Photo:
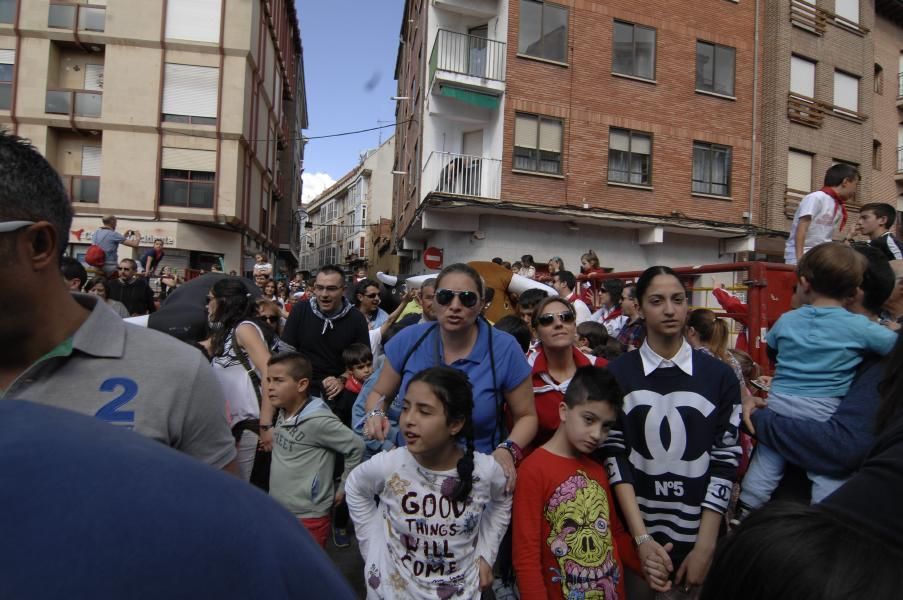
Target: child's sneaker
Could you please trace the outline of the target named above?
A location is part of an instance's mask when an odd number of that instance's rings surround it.
[[[351,539],[347,528],[342,528],[333,526],[333,543],[338,548],[346,548],[351,546]]]

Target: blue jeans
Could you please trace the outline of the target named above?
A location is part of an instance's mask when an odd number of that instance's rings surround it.
[[[767,502],[780,482],[783,475],[786,462],[784,458],[774,450],[759,442],[753,454],[749,468],[742,482],[740,502],[750,509],[758,508]],[[812,397],[772,392],[768,398],[768,406],[778,414],[792,418],[820,421],[827,421],[834,413],[841,399],[836,397]],[[807,476],[812,483],[812,503],[818,503],[843,484],[846,480],[833,478],[807,471]]]

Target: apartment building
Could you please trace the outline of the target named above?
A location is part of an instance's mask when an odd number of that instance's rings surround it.
[[[628,270],[655,264],[696,264],[729,261],[756,248],[753,224],[760,220],[755,135],[759,78],[755,42],[764,6],[751,0],[703,0],[679,5],[663,0],[642,2],[589,0],[406,0],[395,76],[398,83],[394,244],[404,261],[403,270],[423,271],[422,250],[431,246],[444,250],[445,263],[503,256],[512,261],[529,252],[540,262],[554,255],[563,257],[568,268],[578,269],[580,254],[593,247],[605,266]]]
[[[275,259],[280,245],[279,215],[284,204],[299,207],[302,144],[294,144],[306,120],[300,33],[292,0],[93,0],[89,3],[52,0],[0,0],[0,125],[32,141],[62,175],[76,214],[69,240],[72,255],[83,255],[103,214],[116,214],[120,230],[141,230],[143,246],[162,238],[167,251],[164,263],[181,269],[202,270],[220,264],[226,270],[248,270],[257,251]]]
[[[856,198],[851,204],[850,232],[855,224],[858,205],[879,200],[897,205],[900,199],[898,148],[902,144],[898,75],[903,47],[903,6],[899,1],[841,0],[774,0],[767,4],[763,42],[763,105],[762,220],[757,224],[768,230],[786,232],[802,196],[822,186],[824,173],[833,163],[844,162],[858,166],[863,176]],[[782,254],[783,241],[777,236],[768,247],[768,254]]]
[[[304,207],[305,228],[302,240],[301,269],[313,270],[323,265],[338,264],[348,270],[363,266],[375,275],[375,267],[397,272],[397,257],[394,263],[387,253],[388,247],[380,242],[380,225],[392,216],[393,164],[395,153],[394,135],[379,146],[364,153],[358,165],[343,176]]]

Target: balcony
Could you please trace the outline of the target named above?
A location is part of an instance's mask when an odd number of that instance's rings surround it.
[[[813,128],[820,128],[823,124],[825,112],[825,106],[816,100],[790,91],[788,98],[788,118],[792,121]]]
[[[498,0],[431,0],[435,7],[451,13],[479,18],[488,19],[498,16]]]
[[[898,74],[898,89],[896,101],[896,106],[899,108],[903,108],[903,72]]]
[[[105,18],[106,6],[98,5],[52,2],[49,7],[48,18],[48,28],[59,29],[66,29],[74,31],[105,32]]]
[[[903,147],[897,148],[897,163],[895,175],[895,181],[903,181]]]
[[[434,93],[451,97],[486,108],[498,108],[499,99],[505,88],[506,43],[487,39],[488,38],[439,29],[431,52],[429,70],[430,84]]]
[[[67,115],[71,118],[76,117],[99,118],[102,113],[102,91],[47,89],[45,104],[45,113]]]
[[[828,16],[825,10],[816,7],[814,1],[802,0],[791,0],[790,11],[790,20],[792,24],[800,28],[811,32],[820,36],[825,33],[828,20]]]
[[[71,202],[90,203],[99,203],[100,176],[62,175],[61,178]]]
[[[500,200],[501,160],[446,152],[432,152],[424,165],[421,184],[424,197],[432,194],[473,197],[496,200]]]

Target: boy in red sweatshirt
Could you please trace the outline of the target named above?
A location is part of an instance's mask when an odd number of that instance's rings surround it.
[[[639,572],[639,564],[628,533],[618,519],[604,467],[589,456],[605,439],[623,403],[623,395],[613,376],[604,368],[586,366],[578,369],[559,408],[560,426],[550,440],[531,454],[518,469],[518,483],[514,495],[513,530],[514,567],[522,600],[586,597],[609,600],[625,598],[623,569],[627,566]]]

